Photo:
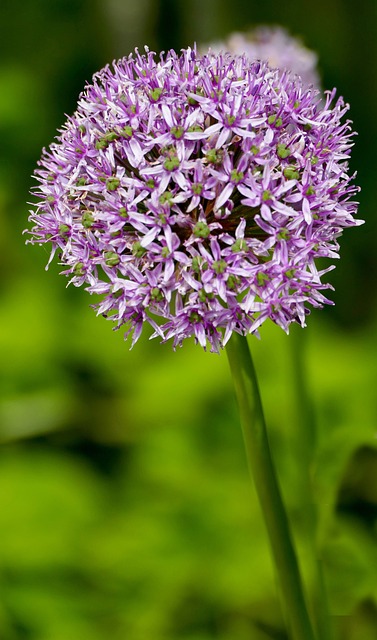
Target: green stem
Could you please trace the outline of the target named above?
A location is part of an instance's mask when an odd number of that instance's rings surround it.
[[[249,467],[252,474],[263,514],[282,591],[282,596],[286,609],[286,614],[293,640],[315,640],[305,601],[298,563],[291,539],[288,520],[282,499],[271,455],[264,416],[256,374],[246,338],[234,333],[227,345],[226,349],[235,386]]]
[[[314,500],[311,473],[311,469],[313,461],[313,452],[316,448],[317,442],[317,428],[314,409],[310,395],[308,384],[308,377],[305,359],[307,334],[298,326],[293,326],[290,332],[290,344],[292,359],[292,386],[295,392],[295,402],[297,409],[296,427],[293,436],[296,443],[298,463],[300,467],[302,508],[306,508],[305,529],[305,535],[308,546],[308,555],[312,561],[314,585],[311,611],[314,619],[318,637],[322,640],[332,640],[333,636],[331,620],[321,559],[318,552],[316,534],[318,522],[318,509]]]

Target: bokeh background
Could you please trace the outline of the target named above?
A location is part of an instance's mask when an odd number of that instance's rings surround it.
[[[231,32],[262,24],[281,24],[317,53],[324,88],[336,86],[351,104],[351,116],[358,134],[351,163],[362,188],[360,214],[368,223],[343,235],[341,263],[333,274],[335,307],[311,314],[308,329],[287,336],[277,327],[264,326],[261,341],[250,340],[257,365],[273,447],[311,598],[315,601],[315,569],[310,560],[313,510],[317,512],[317,541],[337,640],[374,640],[377,636],[377,287],[375,191],[377,168],[377,3],[373,0],[318,0],[314,3],[231,0],[1,0],[0,9],[0,490],[0,639],[5,640],[202,640],[286,640],[277,589],[259,509],[249,480],[226,357],[206,353],[189,343],[174,354],[170,346],[143,338],[132,351],[104,319],[95,317],[87,292],[67,287],[56,264],[46,274],[47,250],[24,245],[31,175],[44,145],[48,145],[68,114],[74,110],[78,94],[97,69],[137,47],[162,50],[222,39]],[[312,477],[315,499],[310,498],[304,478]]]

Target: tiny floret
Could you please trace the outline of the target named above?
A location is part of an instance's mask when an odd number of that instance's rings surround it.
[[[33,192],[35,200],[30,216],[32,244],[52,244],[52,258],[57,251],[69,281],[97,296],[96,311],[131,333],[134,345],[146,323],[152,327],[152,337],[173,341],[174,348],[191,336],[202,346],[218,353],[233,333],[254,334],[267,318],[287,331],[293,321],[304,326],[309,309],[331,303],[323,291],[333,288],[322,277],[334,267],[324,265],[322,258],[338,259],[338,240],[344,229],[362,223],[355,219],[357,187],[353,185],[348,163],[354,135],[345,116],[349,106],[332,91],[323,94],[302,82],[298,76],[272,68],[265,62],[253,62],[245,55],[207,52],[204,56],[189,48],[178,54],[172,51],[160,56],[148,51],[131,55],[98,72],[80,96],[76,112],[69,118],[50,147],[44,151],[35,174],[38,183]]]

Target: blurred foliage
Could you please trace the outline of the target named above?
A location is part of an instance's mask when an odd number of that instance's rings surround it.
[[[318,53],[324,87],[337,87],[352,105],[351,116],[359,133],[352,160],[362,189],[360,214],[368,224],[342,237],[342,260],[334,278],[336,308],[313,314],[306,332],[293,331],[289,339],[275,326],[264,327],[261,341],[252,340],[274,451],[309,590],[312,594],[315,569],[309,559],[313,511],[308,492],[309,481],[313,484],[318,523],[317,544],[321,558],[338,640],[373,640],[377,633],[377,538],[376,267],[376,220],[373,216],[376,132],[377,4],[373,1],[319,0],[315,3],[200,0],[2,0],[0,7],[0,264],[2,272],[0,306],[0,403],[1,569],[0,638],[6,640],[101,640],[105,638],[141,640],[252,640],[285,639],[278,597],[260,512],[249,480],[226,357],[207,354],[189,343],[176,352],[145,337],[132,352],[105,320],[94,317],[86,292],[66,287],[55,264],[46,275],[47,251],[25,246],[21,233],[26,223],[31,175],[43,145],[49,144],[91,74],[111,60],[147,43],[156,50],[221,39],[231,31],[260,23],[282,24]]]

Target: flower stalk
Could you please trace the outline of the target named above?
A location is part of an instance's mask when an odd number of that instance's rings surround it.
[[[226,347],[229,362],[235,387],[249,468],[254,480],[270,542],[272,552],[281,587],[282,596],[285,606],[285,611],[293,640],[316,640],[307,610],[299,567],[291,536],[289,524],[278,483],[273,461],[271,455],[265,421],[256,374],[246,338],[234,333]]]

